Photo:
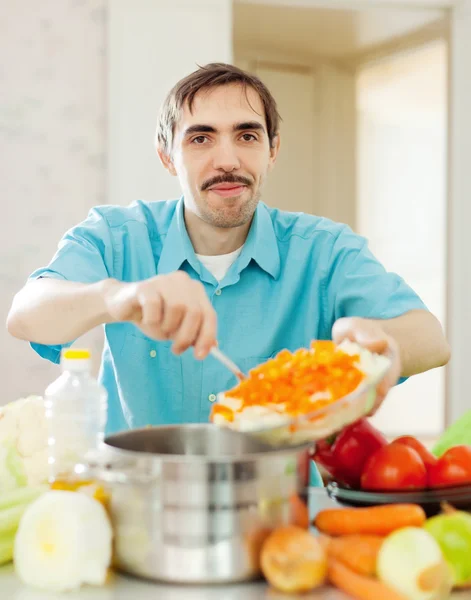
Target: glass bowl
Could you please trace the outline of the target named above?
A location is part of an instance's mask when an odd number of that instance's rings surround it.
[[[288,416],[283,420],[281,415],[277,415],[277,423],[270,422],[270,415],[265,426],[262,418],[257,422],[245,423],[243,427],[239,427],[237,422],[217,422],[218,425],[242,431],[248,435],[255,437],[267,444],[278,447],[288,445],[296,445],[325,439],[368,414],[372,409],[376,399],[376,392],[378,385],[388,373],[391,366],[391,360],[381,357],[381,367],[376,371],[375,375],[371,375],[365,380],[351,393],[310,413],[293,417]]]

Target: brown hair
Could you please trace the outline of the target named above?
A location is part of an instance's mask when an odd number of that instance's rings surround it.
[[[259,78],[233,65],[222,63],[212,63],[199,67],[198,69],[181,80],[173,87],[167,96],[161,108],[157,124],[156,143],[169,154],[172,144],[175,126],[181,114],[182,109],[186,102],[191,112],[196,94],[201,90],[231,84],[241,84],[247,93],[247,87],[251,87],[258,93],[263,104],[270,146],[273,146],[274,140],[279,130],[280,117],[275,100],[268,89]]]

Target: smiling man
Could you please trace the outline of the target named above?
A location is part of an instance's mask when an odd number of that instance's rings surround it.
[[[234,385],[236,380],[207,353],[216,342],[246,371],[285,348],[292,350],[308,345],[312,339],[351,338],[371,349],[392,355],[394,368],[380,390],[379,403],[399,376],[406,377],[447,363],[450,352],[439,323],[400,276],[387,272],[368,250],[366,241],[346,226],[317,216],[283,212],[266,206],[261,200],[264,183],[276,161],[280,146],[279,117],[274,98],[259,79],[230,65],[212,64],[199,69],[175,85],[164,102],[159,119],[156,138],[158,155],[168,172],[179,179],[183,194],[182,199],[158,202],[138,202],[128,207],[104,206],[93,209],[86,220],[66,233],[49,265],[34,272],[23,289],[16,295],[8,319],[9,332],[29,342],[42,357],[58,363],[61,349],[95,326],[105,326],[105,343],[100,377],[109,393],[108,432],[151,424],[207,421],[217,393]],[[293,184],[293,198],[299,192]]]

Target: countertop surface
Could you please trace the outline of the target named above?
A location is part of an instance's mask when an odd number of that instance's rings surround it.
[[[186,585],[172,585],[146,581],[128,576],[114,573],[110,582],[105,587],[96,587],[86,586],[76,592],[64,594],[53,594],[49,592],[42,592],[24,585],[16,577],[12,564],[0,568],[0,600],[55,600],[64,598],[64,600],[222,600],[288,600],[293,597],[305,600],[349,600],[350,597],[335,589],[327,586],[301,596],[290,596],[273,591],[264,581],[241,584],[206,586]],[[337,506],[327,495],[324,489],[316,488],[310,488],[310,508],[313,514],[322,509]],[[452,594],[451,599],[456,600],[471,600],[471,590]]]
[[[114,575],[112,581],[104,587],[99,588],[89,587],[84,587],[80,591],[66,594],[55,594],[35,590],[21,584],[15,574],[12,565],[0,569],[0,598],[7,600],[53,600],[58,598],[88,600],[227,600],[279,600],[293,598],[273,591],[263,582],[250,583],[239,585],[213,586],[188,586],[166,585],[144,581],[121,575]],[[296,597],[306,600],[348,600],[349,597],[330,587],[324,587],[308,594]],[[452,594],[451,599],[456,600],[471,600],[471,591]]]

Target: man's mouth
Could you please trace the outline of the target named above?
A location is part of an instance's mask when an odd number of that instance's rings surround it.
[[[215,185],[209,188],[209,192],[210,191],[222,197],[232,197],[240,195],[247,187],[246,185],[235,183],[223,183]]]

